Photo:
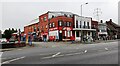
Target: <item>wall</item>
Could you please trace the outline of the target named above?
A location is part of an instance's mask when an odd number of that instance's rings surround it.
[[[84,20],[86,22],[85,25],[86,26],[87,26],[87,22],[89,22],[90,30],[91,28],[91,18],[87,17],[83,17],[75,15],[74,14],[74,19],[75,29],[76,27],[76,20],[78,20],[78,28],[80,24],[80,20],[81,22],[81,26],[84,26]],[[82,18],[82,22],[81,20]]]

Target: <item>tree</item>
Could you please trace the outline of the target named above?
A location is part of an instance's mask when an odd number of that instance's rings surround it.
[[[10,39],[12,35],[12,31],[9,29],[10,30],[5,30],[4,33],[6,39]]]
[[[13,27],[11,31],[12,31],[13,34],[15,31]]]

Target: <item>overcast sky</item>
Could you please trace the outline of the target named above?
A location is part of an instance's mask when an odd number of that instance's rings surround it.
[[[60,1],[50,0],[38,1],[30,0],[26,0],[22,1],[18,0],[1,0],[0,7],[0,12],[1,10],[0,15],[1,13],[0,18],[1,18],[0,25],[1,23],[0,28],[1,30],[5,30],[7,28],[18,28],[16,29],[20,28],[22,30],[24,29],[24,25],[26,25],[30,23],[30,21],[36,18],[38,18],[38,16],[47,12],[48,11],[61,11],[70,12],[80,15],[80,5],[86,2],[90,3],[88,5],[84,5],[83,8],[83,16],[90,17],[92,17],[95,21],[96,19],[93,13],[94,13],[94,9],[99,8],[101,9],[102,13],[100,16],[100,20],[101,19],[104,21],[111,19],[116,23],[118,23],[118,1],[120,0],[102,0],[98,1],[94,0],[74,0],[74,3],[73,0],[58,0]]]

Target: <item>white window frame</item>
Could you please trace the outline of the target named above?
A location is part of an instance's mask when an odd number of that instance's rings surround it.
[[[71,31],[67,31],[67,36],[70,37],[71,35]]]

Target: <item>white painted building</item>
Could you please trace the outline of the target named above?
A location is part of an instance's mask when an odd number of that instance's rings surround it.
[[[73,30],[75,31],[75,39],[76,41],[80,41],[83,36],[87,36],[85,37],[91,36],[92,38],[92,32],[90,31],[97,31],[95,29],[91,29],[91,23],[92,19],[89,17],[83,17],[76,15],[74,15],[74,26]]]
[[[48,19],[49,19],[59,16],[64,16],[69,17],[73,17],[73,13],[69,12],[64,12],[60,11],[56,12],[58,11],[48,11]]]
[[[98,30],[99,30],[98,34],[98,38],[100,38],[104,36],[107,36],[108,35],[107,31],[107,27],[106,23],[103,23],[99,22],[98,25]]]

